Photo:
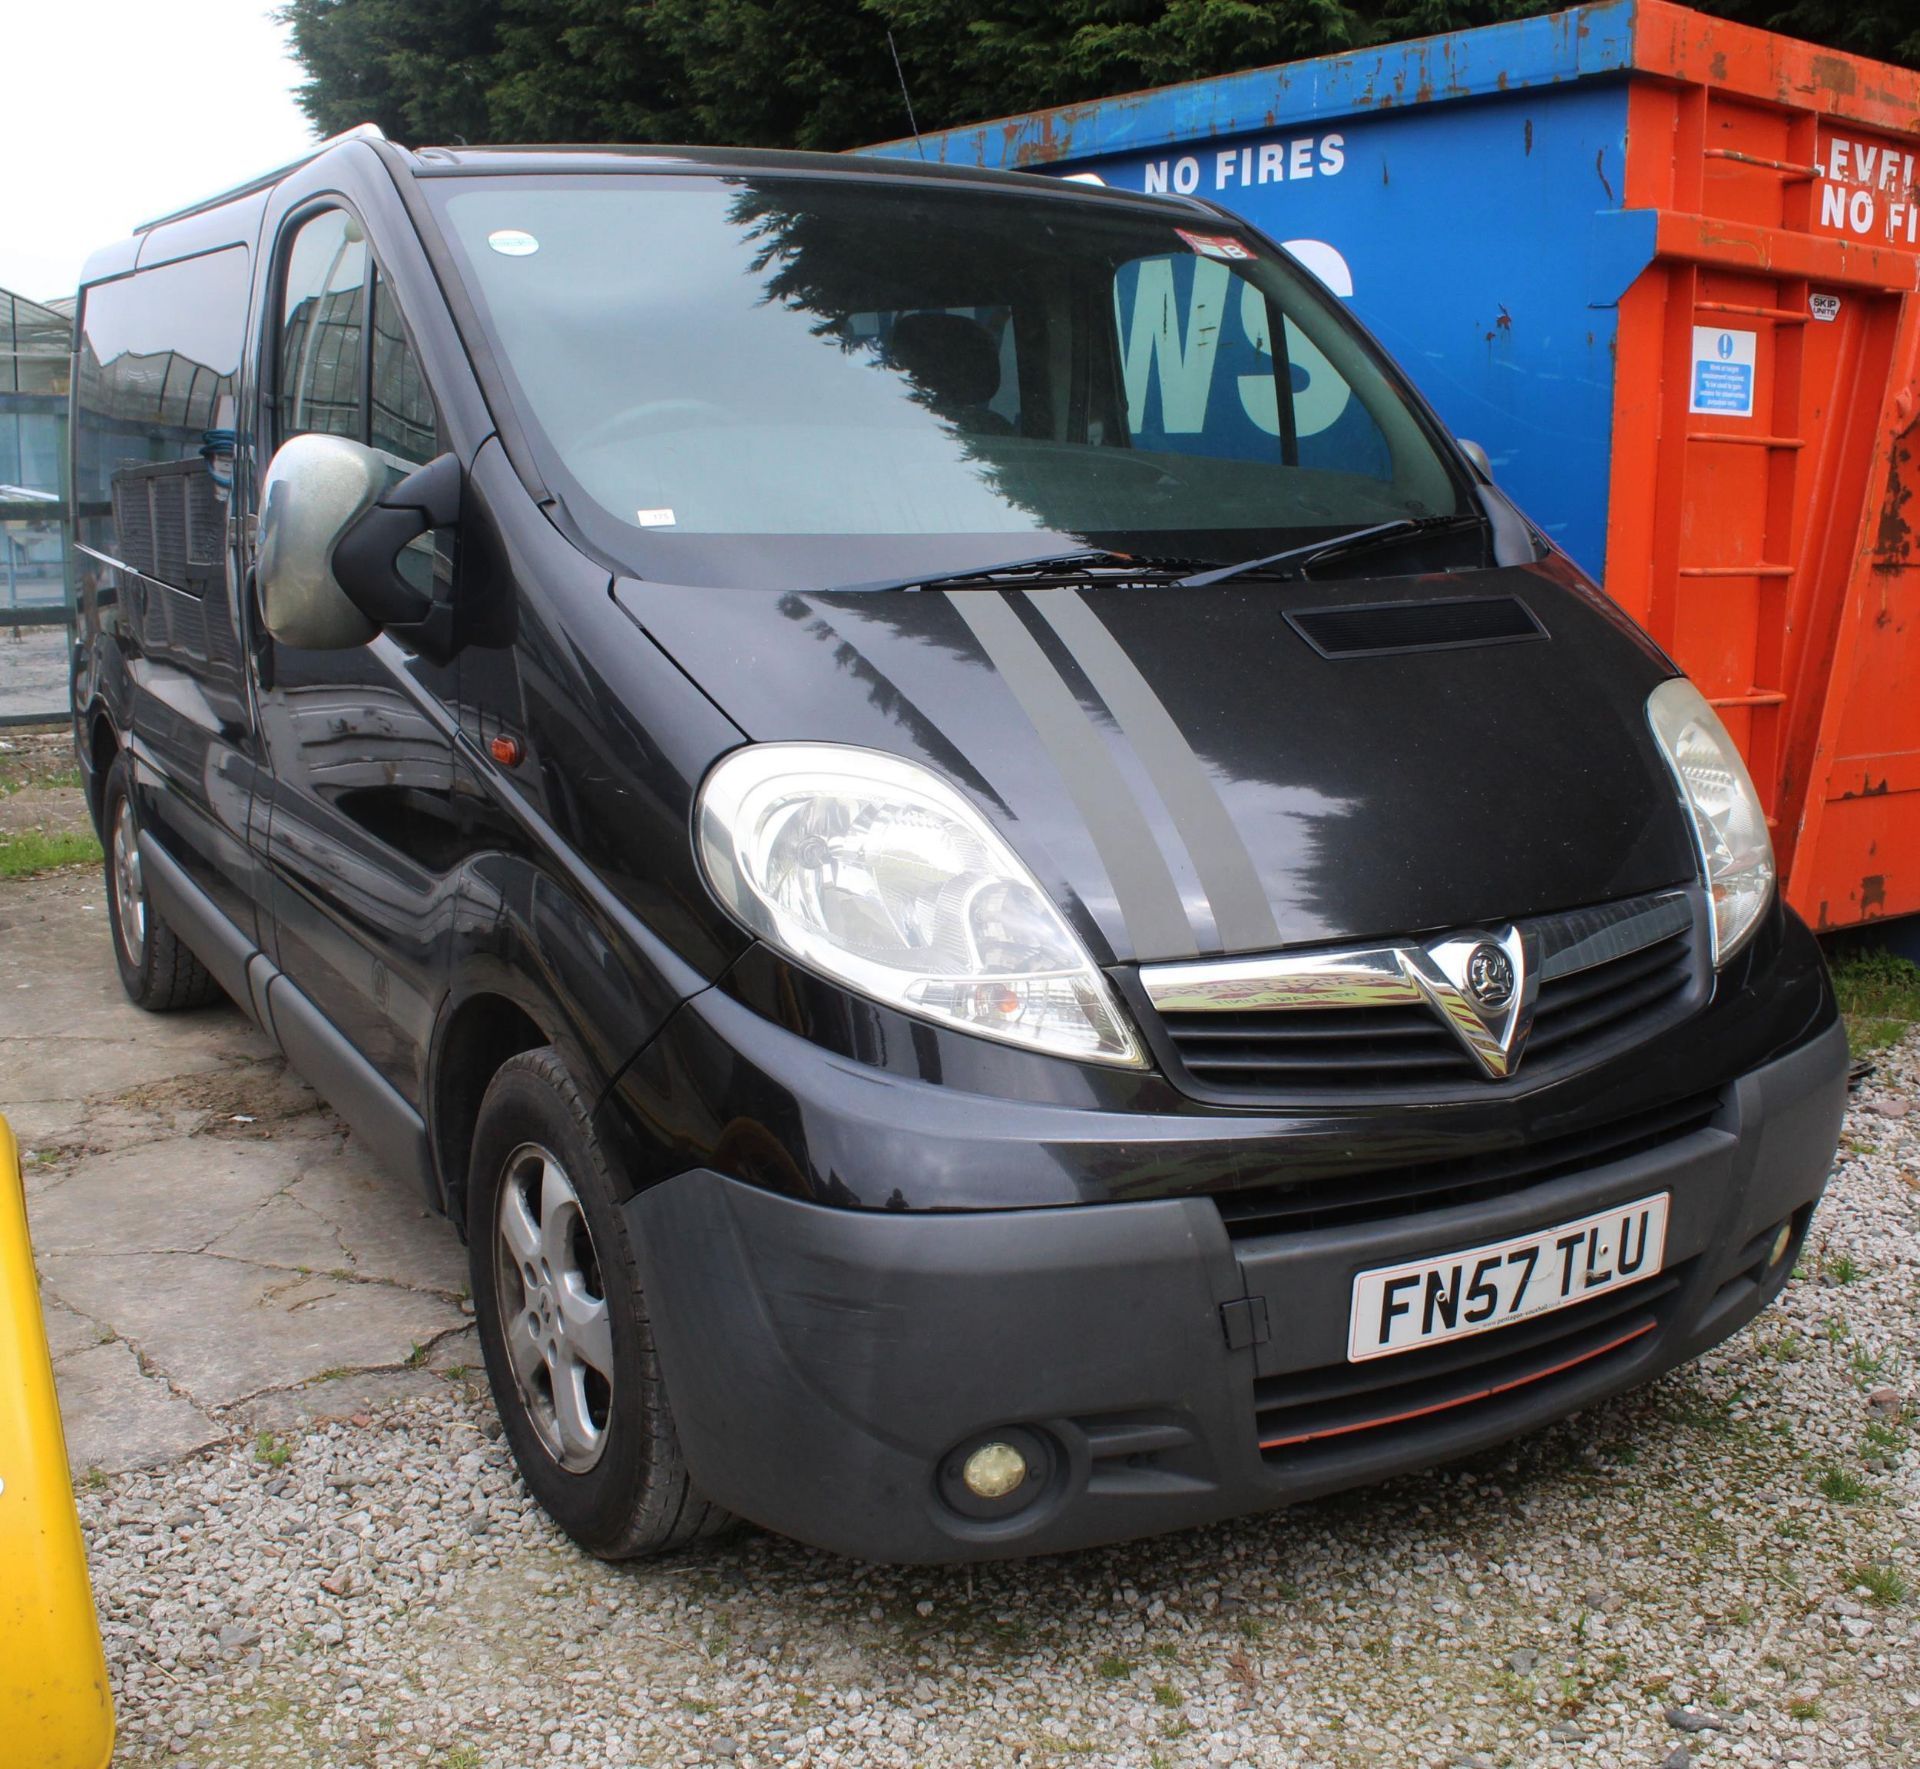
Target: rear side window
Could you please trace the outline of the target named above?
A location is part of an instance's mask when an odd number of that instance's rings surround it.
[[[73,448],[76,534],[80,546],[189,594],[202,595],[222,574],[231,478],[235,390],[247,313],[250,265],[245,247],[236,246],[144,270],[85,290],[80,315]]]

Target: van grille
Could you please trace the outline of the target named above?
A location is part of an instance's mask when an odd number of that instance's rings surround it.
[[[1229,1236],[1236,1241],[1282,1233],[1291,1234],[1400,1217],[1412,1210],[1430,1211],[1494,1200],[1561,1177],[1663,1148],[1710,1127],[1724,1104],[1716,1092],[1651,1106],[1588,1128],[1534,1140],[1505,1149],[1368,1171],[1323,1176],[1295,1183],[1219,1194],[1214,1198]]]
[[[1598,1370],[1631,1362],[1665,1323],[1688,1268],[1684,1262],[1650,1279],[1596,1296],[1586,1302],[1482,1334],[1359,1364],[1343,1363],[1261,1379],[1255,1383],[1256,1422],[1261,1453],[1268,1464],[1308,1473],[1313,1461],[1338,1451],[1449,1430],[1481,1413],[1528,1395],[1542,1408],[1551,1408],[1555,1390],[1586,1381]]]
[[[1557,976],[1549,970],[1540,984],[1531,1031],[1513,1077],[1490,1083],[1448,1026],[1423,1000],[1377,1006],[1156,1012],[1142,1002],[1148,1033],[1176,1085],[1211,1104],[1360,1104],[1371,1100],[1484,1095],[1489,1088],[1522,1086],[1591,1065],[1653,1037],[1703,1004],[1707,979],[1704,949],[1694,926],[1687,924],[1641,946]],[[1593,911],[1523,924],[1535,929],[1574,926]]]

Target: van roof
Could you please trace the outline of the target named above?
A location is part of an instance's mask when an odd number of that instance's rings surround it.
[[[377,125],[368,123],[324,140],[298,158],[143,223],[132,231],[137,236],[256,194],[328,154],[358,142],[373,146],[395,171],[418,177],[497,175],[546,172],[723,171],[781,171],[864,178],[917,177],[1030,191],[1042,187],[1057,191],[1068,181],[1022,172],[904,159],[877,160],[832,153],[705,145],[637,144],[574,145],[542,144],[409,148],[389,140]],[[1155,198],[1186,209],[1201,207],[1182,197]],[[1101,188],[1074,180],[1074,189],[1097,197]],[[1138,204],[1140,194],[1114,190],[1112,197]]]
[[[338,147],[349,142],[364,141],[384,143],[387,139],[377,124],[367,123],[318,142],[307,152],[290,161],[194,202],[137,225],[132,231],[137,237],[166,225],[243,198],[273,186],[289,175]]]
[[[836,153],[710,145],[639,144],[581,145],[514,145],[404,149],[389,144],[388,151],[401,157],[415,176],[506,175],[541,172],[726,171],[779,171],[869,179],[874,176],[922,178],[1032,192],[1039,188],[1060,191],[1068,180],[1021,171],[902,158],[886,160]],[[1073,188],[1097,198],[1105,187],[1072,180]],[[1108,193],[1113,199],[1139,202],[1140,193],[1117,190]],[[1177,197],[1176,206],[1192,209],[1201,206]]]

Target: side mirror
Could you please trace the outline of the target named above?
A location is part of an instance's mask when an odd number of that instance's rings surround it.
[[[1494,477],[1490,458],[1484,447],[1477,442],[1463,438],[1456,438],[1457,445],[1481,478],[1488,483],[1492,483]]]
[[[347,649],[367,643],[379,629],[350,599],[333,573],[334,550],[342,536],[374,503],[387,479],[386,461],[371,449],[347,438],[315,433],[290,438],[274,455],[262,482],[257,580],[262,619],[269,632],[282,643],[305,649]]]
[[[389,467],[383,454],[347,438],[318,434],[291,438],[275,455],[266,474],[262,504],[259,579],[263,617],[270,633],[287,644],[320,650],[361,646],[383,628],[429,660],[444,663],[453,655],[453,606],[407,578],[398,568],[398,556],[414,539],[459,521],[464,479],[457,456],[445,453],[388,487]]]

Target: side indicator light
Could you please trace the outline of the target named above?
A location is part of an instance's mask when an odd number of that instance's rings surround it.
[[[505,767],[516,767],[524,759],[524,747],[517,738],[506,735],[493,737],[488,747],[494,760]]]

